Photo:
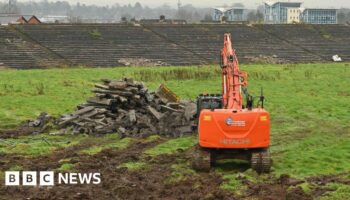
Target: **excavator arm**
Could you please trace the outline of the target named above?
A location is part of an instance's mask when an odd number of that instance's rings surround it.
[[[227,109],[231,109],[240,110],[243,108],[243,100],[242,91],[247,85],[247,73],[240,70],[238,60],[235,51],[232,47],[231,38],[231,34],[227,33],[224,36],[224,46],[221,52],[221,57],[222,79],[222,86],[223,104],[223,108]]]

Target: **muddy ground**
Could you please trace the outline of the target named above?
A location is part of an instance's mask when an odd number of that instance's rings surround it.
[[[60,167],[62,159],[70,159],[69,162],[76,165],[73,171],[82,172],[100,172],[102,175],[102,183],[99,185],[57,185],[53,187],[5,187],[2,183],[0,189],[0,199],[26,199],[30,200],[39,199],[79,199],[83,200],[88,199],[268,199],[275,200],[292,199],[303,200],[312,199],[327,192],[322,186],[330,182],[339,182],[349,184],[349,182],[345,182],[336,176],[312,177],[306,180],[315,187],[311,195],[306,193],[297,185],[303,182],[299,180],[291,178],[287,175],[283,175],[277,178],[271,175],[264,183],[254,183],[243,177],[237,177],[246,188],[245,192],[239,195],[234,191],[224,190],[221,186],[225,181],[221,175],[214,170],[208,173],[188,174],[183,178],[177,181],[168,181],[172,174],[172,166],[189,163],[192,157],[192,149],[184,151],[180,150],[171,155],[164,155],[156,157],[147,156],[142,152],[167,140],[168,139],[158,139],[154,141],[139,140],[133,143],[126,149],[121,150],[115,149],[107,149],[95,155],[83,155],[76,153],[81,150],[94,144],[88,143],[79,144],[65,149],[60,149],[49,155],[30,158],[17,155],[2,155],[0,162],[0,167],[1,171],[5,171],[14,165],[18,165],[23,166],[23,170],[40,171],[48,171],[56,169]],[[125,167],[121,167],[123,163],[134,162],[145,162],[147,167],[136,170],[130,170]],[[247,168],[250,166],[243,166]],[[239,171],[243,169],[236,169]]]

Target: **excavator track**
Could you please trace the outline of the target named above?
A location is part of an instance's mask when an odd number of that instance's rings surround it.
[[[211,155],[210,151],[202,148],[198,145],[197,145],[194,150],[194,156],[192,162],[192,168],[197,171],[208,172],[210,171],[211,165]]]
[[[264,149],[264,150],[253,152],[252,151],[251,162],[251,168],[260,174],[263,173],[269,173],[271,168],[272,163],[272,159],[271,159],[269,150],[268,149]]]

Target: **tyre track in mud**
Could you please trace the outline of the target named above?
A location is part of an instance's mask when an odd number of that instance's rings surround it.
[[[70,146],[66,148],[62,148],[55,150],[51,153],[46,155],[38,156],[34,156],[34,157],[16,154],[6,154],[2,156],[2,164],[0,161],[0,169],[4,171],[15,165],[20,166],[25,170],[30,171],[40,171],[53,170],[60,167],[60,160],[68,158],[72,158],[81,156],[77,153],[81,150],[89,147],[95,144],[91,141],[88,141],[75,145]]]

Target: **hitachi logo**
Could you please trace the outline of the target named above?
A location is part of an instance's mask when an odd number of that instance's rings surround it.
[[[250,140],[248,139],[223,139],[219,142],[222,144],[250,144]]]

